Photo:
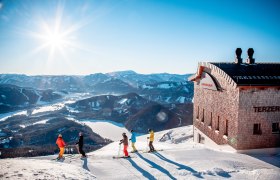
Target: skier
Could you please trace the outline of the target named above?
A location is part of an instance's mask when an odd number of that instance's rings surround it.
[[[128,139],[126,135],[126,133],[124,133],[122,134],[123,138],[122,141],[121,139],[119,144],[120,146],[123,142],[124,147],[123,151],[125,155],[124,157],[130,157],[128,154],[127,147],[128,149]]]
[[[154,152],[155,150],[153,145],[154,137],[154,131],[152,129],[148,129],[149,133],[150,133],[150,137],[147,137],[148,140],[149,138],[149,146],[150,150],[147,152]]]
[[[63,135],[59,134],[57,140],[56,139],[56,144],[57,144],[60,150],[59,155],[57,158],[58,160],[62,158],[63,158],[63,156],[65,149],[66,144],[62,138],[62,136]]]
[[[135,132],[133,130],[129,131],[131,132],[131,138],[129,139],[131,142],[133,150],[132,153],[137,152],[137,149],[135,148],[136,138]]]
[[[83,150],[83,143],[84,145],[83,140],[83,134],[81,131],[79,134],[79,140],[76,144],[77,147],[78,145],[78,151],[81,155],[82,153],[82,158],[85,158],[86,156],[84,151]]]

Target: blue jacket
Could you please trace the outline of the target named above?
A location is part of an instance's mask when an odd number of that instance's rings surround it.
[[[136,141],[136,136],[134,132],[132,132],[131,137],[132,138],[130,138],[132,143],[135,143]]]

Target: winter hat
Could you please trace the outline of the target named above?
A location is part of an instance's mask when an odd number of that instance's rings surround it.
[[[130,132],[134,132],[132,129]]]
[[[122,135],[126,135],[126,133],[122,133]]]
[[[58,137],[62,137],[62,134],[59,134]]]
[[[149,132],[153,130],[152,129],[148,129]]]

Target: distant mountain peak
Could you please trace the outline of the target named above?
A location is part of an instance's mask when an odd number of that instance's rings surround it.
[[[118,71],[106,73],[111,76],[120,75],[128,75],[137,74],[135,71],[131,70],[127,70],[123,71]]]

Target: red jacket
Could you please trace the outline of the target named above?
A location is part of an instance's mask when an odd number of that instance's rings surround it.
[[[56,143],[57,144],[59,148],[63,148],[67,145],[66,144],[62,138],[63,137],[58,137]]]

